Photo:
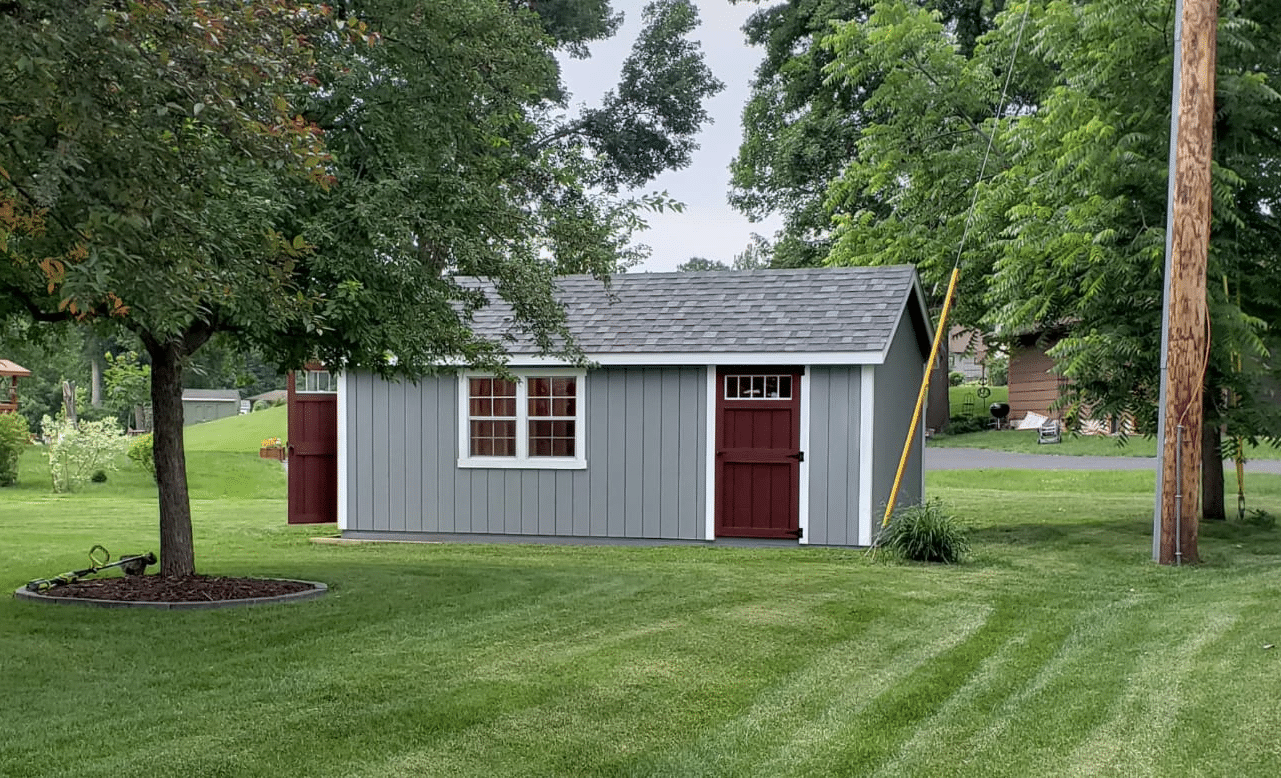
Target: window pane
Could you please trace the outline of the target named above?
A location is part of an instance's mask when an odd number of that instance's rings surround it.
[[[470,381],[470,395],[473,397],[483,396],[488,397],[492,396],[493,384],[492,379],[471,378]]]
[[[493,395],[496,397],[515,397],[516,393],[516,381],[493,379]]]
[[[516,429],[514,421],[472,421],[470,425],[470,451],[473,456],[515,456],[515,433]]]
[[[561,417],[576,415],[576,400],[572,399],[556,399],[552,401],[552,408],[551,415]]]
[[[771,398],[777,398],[779,387],[778,388],[779,381],[777,376],[769,376],[765,378],[765,396]]]
[[[492,414],[497,417],[516,417],[516,400],[513,398],[502,398],[493,400],[494,413]]]
[[[550,379],[544,378],[530,378],[529,381],[529,397],[546,397],[550,395],[551,391],[551,383]]]
[[[546,399],[535,399],[531,398],[528,403],[528,411],[530,416],[547,416],[551,414],[551,401]]]
[[[779,376],[779,396],[783,399],[791,399],[792,395],[792,376]]]
[[[492,416],[493,402],[488,399],[471,399],[469,406],[469,413],[472,417],[483,416]]]
[[[552,440],[552,456],[569,457],[574,456],[574,440],[566,438],[557,438]]]
[[[563,377],[559,378],[554,378],[552,382],[553,386],[553,394],[558,397],[572,397],[576,396],[576,379],[573,377]]]

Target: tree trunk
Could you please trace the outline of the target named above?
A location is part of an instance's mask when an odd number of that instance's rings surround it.
[[[1203,520],[1213,520],[1226,521],[1224,485],[1224,471],[1221,450],[1222,428],[1218,423],[1208,423],[1203,426],[1202,455],[1202,487],[1201,491],[1202,515]]]
[[[193,575],[195,571],[190,505],[185,464],[183,432],[182,381],[184,350],[182,340],[159,342],[148,340],[148,351],[151,357],[151,394],[153,413],[153,449],[159,496],[161,574],[173,576]]]
[[[100,357],[95,357],[90,359],[91,367],[91,384],[90,405],[95,408],[102,408],[102,361]]]

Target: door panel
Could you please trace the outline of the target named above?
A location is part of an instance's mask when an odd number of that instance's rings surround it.
[[[800,398],[802,371],[798,368],[719,368],[717,386],[716,468],[716,536],[723,537],[799,538]],[[751,392],[740,387],[771,386],[772,390]],[[787,387],[785,392],[776,391],[780,385]],[[783,377],[790,378],[790,383],[779,381]]]
[[[288,524],[328,523],[337,521],[337,412],[336,393],[296,392],[295,373],[290,373],[288,380]]]

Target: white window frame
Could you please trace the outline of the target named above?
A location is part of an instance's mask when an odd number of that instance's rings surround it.
[[[586,397],[586,370],[582,368],[522,368],[510,370],[517,380],[516,395],[516,457],[472,456],[470,450],[469,381],[473,378],[494,378],[495,374],[479,371],[460,371],[458,382],[458,468],[554,469],[587,469],[586,455],[587,439],[585,423]],[[540,378],[545,377],[572,377],[576,379],[575,398],[575,457],[563,457],[529,456],[528,378]]]
[[[337,394],[337,379],[333,372],[326,369],[313,370],[315,369],[304,368],[294,371],[295,387],[295,394]],[[308,388],[310,376],[324,372],[328,376],[327,389],[312,389]]]

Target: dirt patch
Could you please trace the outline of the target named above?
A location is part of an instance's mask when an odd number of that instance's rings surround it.
[[[314,589],[314,585],[308,582],[287,580],[225,577],[200,575],[182,576],[140,575],[86,580],[53,588],[40,594],[50,597],[90,599],[123,602],[166,602],[173,603],[214,602],[278,597]]]

